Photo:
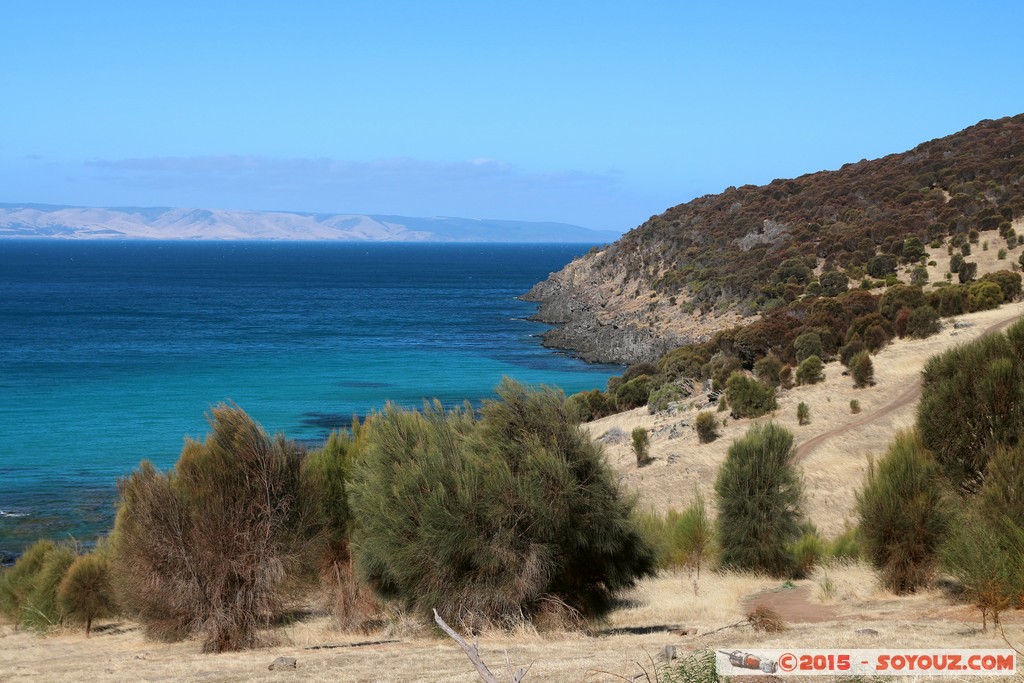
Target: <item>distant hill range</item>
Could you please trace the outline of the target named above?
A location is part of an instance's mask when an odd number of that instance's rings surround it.
[[[983,121],[956,134],[922,143],[910,151],[844,165],[841,169],[774,181],[767,185],[734,187],[674,207],[650,219],[608,247],[579,258],[535,287],[526,298],[541,303],[538,319],[561,326],[545,335],[545,344],[576,350],[591,360],[630,362],[654,359],[669,349],[708,338],[712,333],[805,296],[808,274],[816,283],[818,274],[832,270],[846,274],[856,287],[875,257],[900,257],[909,237],[916,244],[966,239],[976,231],[997,230],[1008,236],[1024,229],[1024,113],[1012,117]]]
[[[616,240],[621,233],[593,230],[564,223],[455,218],[451,217],[417,218],[401,216],[175,208],[145,208],[131,207],[97,208],[32,204],[0,204],[0,238],[198,240],[360,241],[453,242],[563,242],[599,244]]]

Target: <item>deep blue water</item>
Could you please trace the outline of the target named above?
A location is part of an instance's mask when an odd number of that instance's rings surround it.
[[[588,248],[584,245],[456,245],[265,243],[28,242],[0,241],[0,511],[0,551],[16,552],[36,537],[91,539],[112,526],[117,480],[146,458],[167,469],[177,460],[185,435],[200,438],[206,433],[205,411],[219,401],[234,401],[271,431],[312,442],[389,401],[418,408],[427,397],[449,404],[486,399],[504,375],[531,384],[556,384],[569,393],[603,386],[618,367],[591,365],[539,345],[543,325],[525,320],[536,308],[515,298]]]

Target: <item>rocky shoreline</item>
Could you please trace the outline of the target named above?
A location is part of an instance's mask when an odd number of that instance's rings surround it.
[[[688,342],[686,338],[672,332],[659,332],[637,320],[635,316],[627,312],[610,313],[606,302],[601,301],[599,293],[594,290],[567,285],[560,276],[564,272],[560,270],[519,298],[526,301],[539,303],[538,311],[529,319],[556,326],[542,335],[542,343],[545,347],[571,351],[588,362],[626,365],[646,361],[652,362],[668,351]]]

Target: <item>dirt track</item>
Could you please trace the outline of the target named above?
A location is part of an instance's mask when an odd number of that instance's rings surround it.
[[[888,404],[873,412],[862,416],[853,421],[818,435],[801,444],[797,448],[794,461],[799,463],[818,447],[828,440],[845,433],[861,428],[885,417],[909,404],[917,401],[922,391],[921,381],[919,377],[913,385],[898,396]],[[1018,319],[1016,315],[993,324],[984,330],[981,336],[1000,331]]]

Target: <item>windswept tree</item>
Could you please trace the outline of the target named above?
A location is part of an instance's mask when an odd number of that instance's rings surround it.
[[[140,619],[151,634],[170,640],[200,634],[205,651],[235,650],[261,644],[260,633],[281,612],[290,578],[300,575],[310,563],[310,521],[301,503],[301,449],[282,437],[271,437],[239,407],[218,405],[210,416],[212,431],[203,442],[188,440],[173,471],[161,473],[146,461],[131,475],[118,483],[121,499],[111,543],[115,578],[121,605]]]

